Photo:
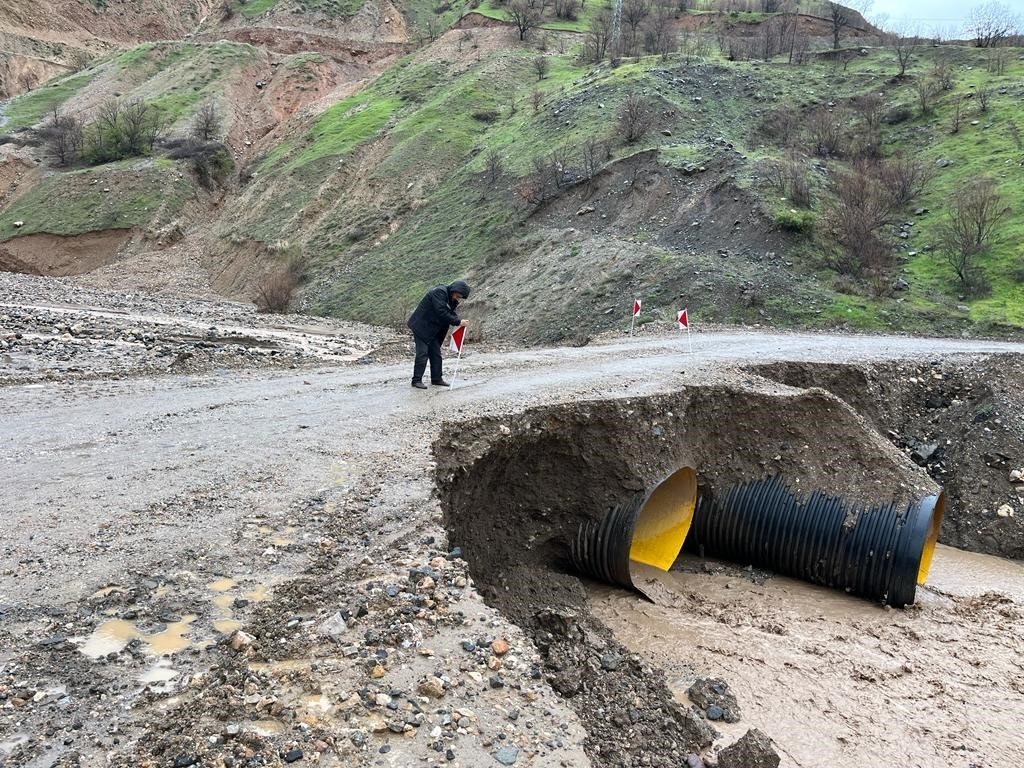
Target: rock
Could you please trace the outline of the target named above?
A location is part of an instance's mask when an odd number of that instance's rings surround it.
[[[24,222],[23,220],[19,220],[14,222],[13,223],[16,228],[20,228],[24,226]]]
[[[1011,483],[1019,483],[1024,482],[1024,468],[1021,469],[1013,470],[1009,473],[1009,479]]]
[[[614,652],[607,652],[601,656],[601,660],[600,660],[602,669],[609,671],[614,671],[618,669],[621,662],[621,656]]]
[[[454,547],[446,556],[449,561],[462,558],[462,551],[460,547]]]
[[[897,278],[892,284],[893,290],[900,291],[905,291],[910,289],[910,285],[908,281],[902,278]]]
[[[507,766],[513,765],[517,761],[519,752],[518,748],[511,746],[506,746],[499,749],[494,755],[494,756],[498,763]]]
[[[1011,505],[1007,504],[1002,504],[997,510],[997,515],[1001,517],[1014,517],[1015,513],[1014,509]]]
[[[723,709],[719,706],[713,703],[706,711],[705,714],[708,720],[715,721],[721,720],[724,715]]]
[[[705,768],[705,765],[703,761],[697,754],[690,753],[686,755],[685,760],[687,768]]]
[[[713,678],[704,679],[699,677],[687,692],[692,702],[700,709],[706,712],[710,707],[717,706],[722,710],[721,719],[729,723],[734,723],[740,721],[740,709],[737,701],[724,680]]]
[[[667,129],[663,129],[661,133],[662,133],[662,135],[670,137],[672,134],[671,130]]]
[[[911,453],[910,458],[918,465],[923,466],[927,464],[935,455],[939,449],[938,443],[931,443],[927,444],[919,444]]]
[[[594,206],[587,205],[582,207],[578,210],[576,215],[580,216],[586,214],[593,213],[595,210]]]
[[[499,657],[505,655],[511,649],[507,641],[503,639],[497,639],[491,643],[491,649],[494,654]]]
[[[380,679],[385,675],[386,671],[384,667],[380,664],[376,664],[370,671],[370,677],[374,679]]]
[[[199,761],[197,756],[182,755],[176,758],[173,763],[174,768],[187,768],[194,765]]]
[[[416,586],[419,593],[428,593],[434,591],[436,584],[435,580],[431,577],[427,576]]]
[[[432,698],[442,698],[445,694],[444,682],[439,678],[435,676],[431,676],[419,683],[418,690],[422,695]]]
[[[502,662],[498,657],[494,656],[490,656],[487,661],[486,666],[492,671],[496,671],[502,667]]]
[[[229,640],[230,647],[237,652],[243,651],[251,646],[255,641],[255,637],[241,630],[236,630]]]
[[[241,728],[240,724],[236,723],[230,723],[225,727],[224,734],[225,736],[232,737],[237,736],[241,732]]]
[[[346,619],[342,616],[341,612],[337,612],[322,623],[318,630],[319,634],[328,637],[336,637],[346,632],[348,628]]]
[[[499,689],[504,688],[505,683],[503,679],[499,676],[494,676],[489,679],[489,684],[492,689]]]
[[[758,729],[749,729],[745,735],[732,745],[720,751],[718,755],[718,768],[777,768],[780,763],[780,757],[774,749],[768,736]]]
[[[950,161],[944,158],[941,158],[936,161],[936,165],[939,167],[947,167],[950,165]]]
[[[461,645],[464,651],[469,652],[474,652],[477,648],[476,643],[471,640],[462,641]]]
[[[295,748],[285,753],[282,757],[286,763],[293,763],[298,761],[303,758],[303,753],[301,749]]]

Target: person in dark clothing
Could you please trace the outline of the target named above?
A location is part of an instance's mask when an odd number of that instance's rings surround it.
[[[458,280],[448,285],[440,285],[428,291],[408,320],[407,325],[412,331],[415,342],[415,359],[412,386],[421,389],[428,388],[422,380],[428,361],[430,365],[431,383],[436,386],[446,387],[451,386],[442,378],[442,366],[441,347],[450,326],[459,327],[467,325],[467,321],[460,319],[456,312],[459,302],[468,297],[471,289],[465,281]]]

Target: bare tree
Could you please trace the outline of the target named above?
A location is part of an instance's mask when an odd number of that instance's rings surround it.
[[[953,66],[949,55],[945,52],[940,52],[933,64],[931,75],[932,79],[940,90],[949,91],[953,89],[955,81]]]
[[[885,236],[885,231],[894,221],[895,209],[891,198],[866,164],[856,163],[848,170],[837,171],[833,181],[833,196],[825,212],[824,220],[826,230],[840,248],[833,265],[845,274],[883,276],[892,266],[892,246]]]
[[[918,98],[920,112],[922,116],[930,115],[933,109],[932,100],[938,91],[938,88],[932,79],[928,77],[920,77],[915,84],[915,88]]]
[[[886,35],[885,39],[888,45],[893,51],[896,57],[899,70],[896,76],[899,80],[905,77],[906,71],[917,48],[917,35],[910,36],[901,32],[896,32],[891,34]]]
[[[507,7],[513,23],[518,32],[520,41],[524,41],[531,30],[539,26],[542,19],[541,12],[531,0],[511,0]]]
[[[963,115],[963,98],[962,94],[955,94],[952,98],[952,111],[950,117],[950,132],[954,134],[958,133],[960,129]]]
[[[618,122],[621,135],[626,143],[635,143],[645,135],[650,129],[653,116],[653,109],[651,103],[645,98],[639,95],[634,94],[626,97],[618,112]]]
[[[858,114],[861,118],[868,129],[873,130],[877,129],[880,125],[884,110],[884,102],[880,95],[875,93],[867,93],[853,100],[853,105]]]
[[[610,11],[604,9],[592,18],[588,27],[584,44],[584,55],[589,61],[599,62],[604,60],[608,53],[614,28],[614,20]]]
[[[582,160],[582,173],[584,178],[588,180],[594,178],[601,168],[608,151],[601,140],[591,137],[584,142],[581,150]]]
[[[212,141],[218,137],[221,127],[221,119],[214,102],[206,102],[199,107],[192,121],[191,130],[192,136],[200,141]]]
[[[59,165],[66,165],[73,161],[81,150],[83,141],[83,125],[76,117],[61,112],[59,108],[54,108],[48,121],[43,127],[41,132],[46,139]]]
[[[554,0],[553,5],[555,15],[557,18],[575,21],[578,17],[581,6],[579,0]]]
[[[1008,38],[1018,34],[1020,30],[1020,23],[1019,19],[1012,9],[1001,2],[993,0],[973,7],[969,13],[965,27],[965,32],[973,38],[976,46],[980,48],[996,47]]]
[[[550,71],[550,61],[547,56],[539,55],[533,61],[533,67],[539,81],[544,79]]]
[[[853,19],[847,7],[837,2],[829,1],[825,3],[825,13],[827,20],[831,23],[833,42],[833,49],[838,49],[840,46],[840,37],[843,29],[852,24]]]
[[[485,177],[490,185],[495,185],[504,174],[504,165],[500,155],[496,150],[490,150],[485,157]]]
[[[143,100],[139,99],[133,99],[125,104],[122,111],[123,139],[126,153],[130,155],[138,155],[150,146],[150,140],[156,120],[155,109]]]
[[[651,9],[649,0],[623,0],[621,10],[621,19],[627,30],[623,53],[628,56],[637,55],[638,43],[641,26],[650,13]]]
[[[985,253],[990,246],[996,234],[998,224],[1008,212],[1008,208],[1003,204],[994,180],[982,177],[953,195],[950,207],[943,222],[939,226],[941,252],[958,277],[965,292],[977,292],[983,288],[983,281],[979,267],[979,257]]]
[[[530,99],[534,114],[538,113],[543,105],[544,97],[543,92],[538,89],[535,89],[531,92]]]
[[[993,74],[1000,75],[1004,74],[1009,57],[1009,51],[1005,48],[990,48],[987,53],[986,64],[988,71]]]
[[[671,9],[660,3],[655,5],[653,11],[647,19],[644,25],[644,47],[647,52],[660,55],[663,59],[667,59],[669,55],[677,49],[677,41],[672,29],[673,15]]]

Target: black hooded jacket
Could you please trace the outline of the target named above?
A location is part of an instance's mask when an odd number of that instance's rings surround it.
[[[458,303],[452,299],[451,292],[457,291],[467,298],[469,294],[469,286],[463,281],[457,281],[447,286],[441,285],[429,290],[408,320],[407,324],[414,334],[424,339],[443,338],[449,326],[460,326],[461,318],[455,313]]]

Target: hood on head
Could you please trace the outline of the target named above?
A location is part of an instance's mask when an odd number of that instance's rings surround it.
[[[466,299],[468,299],[470,294],[470,286],[463,280],[457,280],[447,286],[449,294],[456,292],[460,293]]]

